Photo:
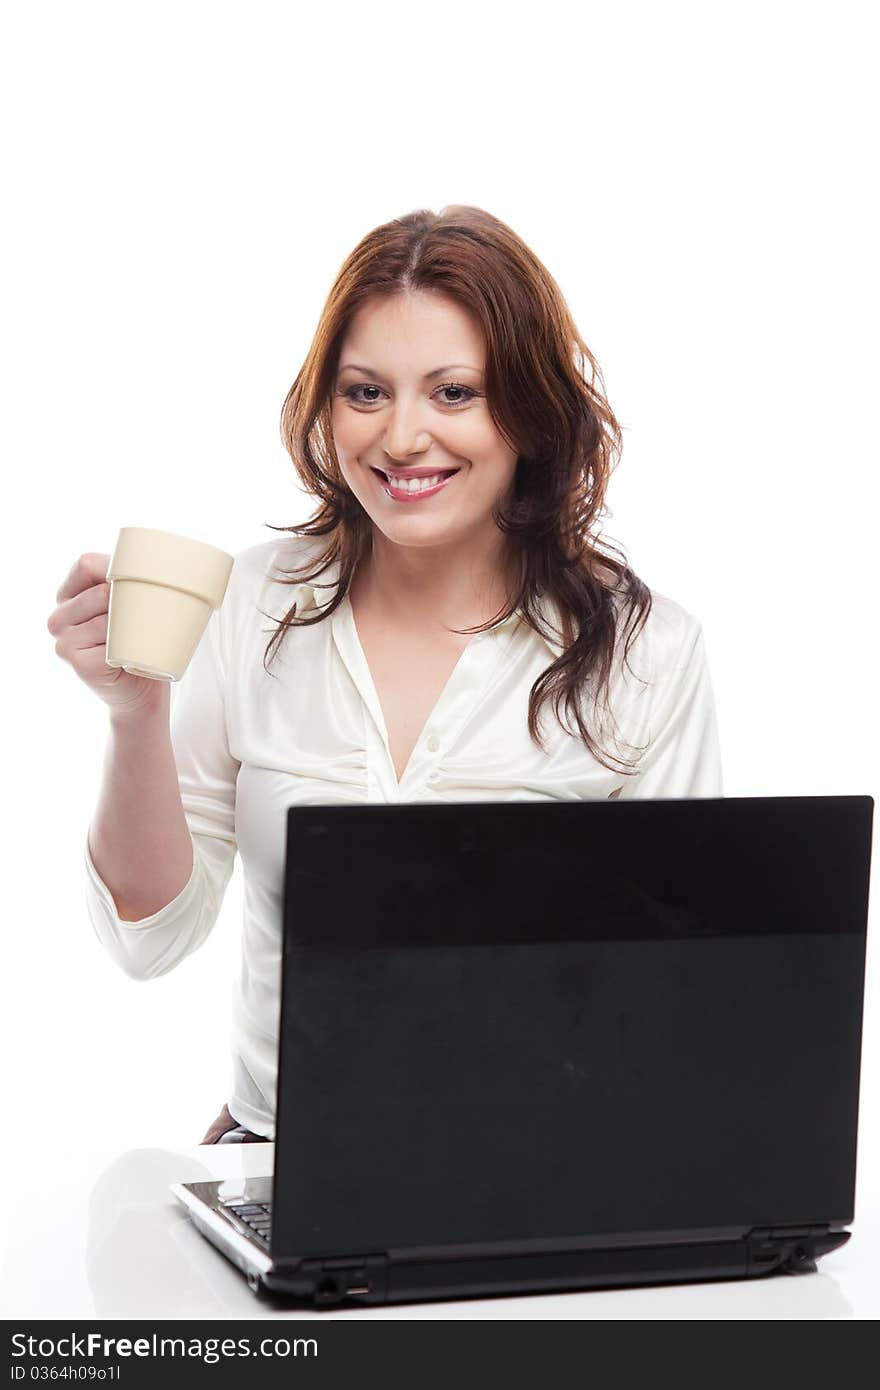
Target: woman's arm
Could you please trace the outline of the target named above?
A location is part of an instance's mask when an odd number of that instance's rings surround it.
[[[167,973],[205,940],[215,924],[232,871],[236,851],[235,804],[238,763],[228,748],[224,692],[226,675],[224,627],[233,598],[233,573],[222,608],[213,613],[185,675],[169,689],[170,711],[166,719],[111,729],[99,802],[85,841],[86,903],[95,933],[115,962],[132,978],[145,979]]]
[[[191,836],[183,811],[169,726],[170,688],[163,684],[160,701],[154,709],[132,715],[111,714],[99,801],[89,829],[88,844],[94,868],[112,895],[119,919],[133,923],[159,911],[180,894],[191,876],[194,859]]]

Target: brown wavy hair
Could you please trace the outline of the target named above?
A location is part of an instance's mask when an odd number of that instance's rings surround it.
[[[369,231],[345,260],[330,291],[308,354],[286,397],[281,414],[281,436],[304,489],[319,501],[315,515],[303,525],[269,528],[327,541],[299,572],[278,570],[287,585],[314,580],[336,561],[339,566],[336,590],[314,615],[297,617],[295,602],[278,624],[264,656],[264,668],[290,628],[327,619],[344,600],[359,560],[370,550],[372,522],[342,477],[331,433],[331,400],[342,341],[355,312],[368,300],[410,291],[438,291],[468,310],[481,325],[486,343],[485,395],[495,425],[518,455],[509,506],[496,508],[494,518],[519,560],[518,591],[502,614],[462,633],[484,631],[520,608],[524,621],[545,636],[539,596],[549,595],[561,620],[563,653],[535,680],[529,695],[528,728],[533,741],[546,752],[538,731],[541,707],[551,700],[559,722],[561,705],[588,749],[604,766],[613,768],[587,726],[582,697],[589,690],[591,708],[610,714],[609,685],[622,629],[628,633],[623,660],[651,608],[651,591],[594,530],[605,511],[605,492],[622,450],[622,431],[606,399],[600,367],[579,334],[559,288],[540,260],[506,224],[479,207],[451,204],[438,213],[419,209]],[[625,776],[638,768],[612,754]]]

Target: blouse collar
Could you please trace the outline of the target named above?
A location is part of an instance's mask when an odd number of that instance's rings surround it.
[[[334,561],[313,581],[302,581],[289,587],[292,602],[296,602],[298,615],[312,609],[317,609],[329,602],[339,574],[339,561]],[[537,634],[557,659],[566,648],[550,634],[555,633],[562,637],[563,630],[561,610],[550,595],[540,595],[538,606],[542,624],[548,626],[548,632]],[[486,631],[497,632],[506,630],[522,618],[522,609],[518,608],[506,618]]]

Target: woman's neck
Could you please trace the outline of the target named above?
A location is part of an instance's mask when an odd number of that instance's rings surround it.
[[[374,534],[372,548],[358,566],[352,581],[352,601],[400,628],[424,631],[427,627],[464,628],[488,622],[507,605],[511,591],[508,576],[506,537],[500,532],[488,544],[467,550],[460,548],[447,552],[435,547],[405,547],[388,542],[383,536]]]

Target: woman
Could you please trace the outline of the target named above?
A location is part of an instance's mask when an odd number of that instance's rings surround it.
[[[422,210],[378,227],[356,247],[336,277],[308,356],[283,405],[282,433],[299,477],[319,505],[311,521],[237,555],[226,597],[172,700],[170,686],[106,667],[107,555],[82,555],[62,586],[49,624],[60,654],[110,707],[110,736],[101,794],[85,845],[89,913],[98,936],[121,968],[140,979],[167,972],[204,940],[216,921],[238,848],[244,869],[242,969],[235,1013],[233,1093],[202,1142],[273,1139],[285,810],[294,803],[721,796],[721,770],[713,696],[700,621],[677,603],[648,589],[630,568],[599,548],[595,530],[620,444],[620,429],[599,387],[601,376],[548,272],[511,229],[481,209],[456,205],[436,214]]]

